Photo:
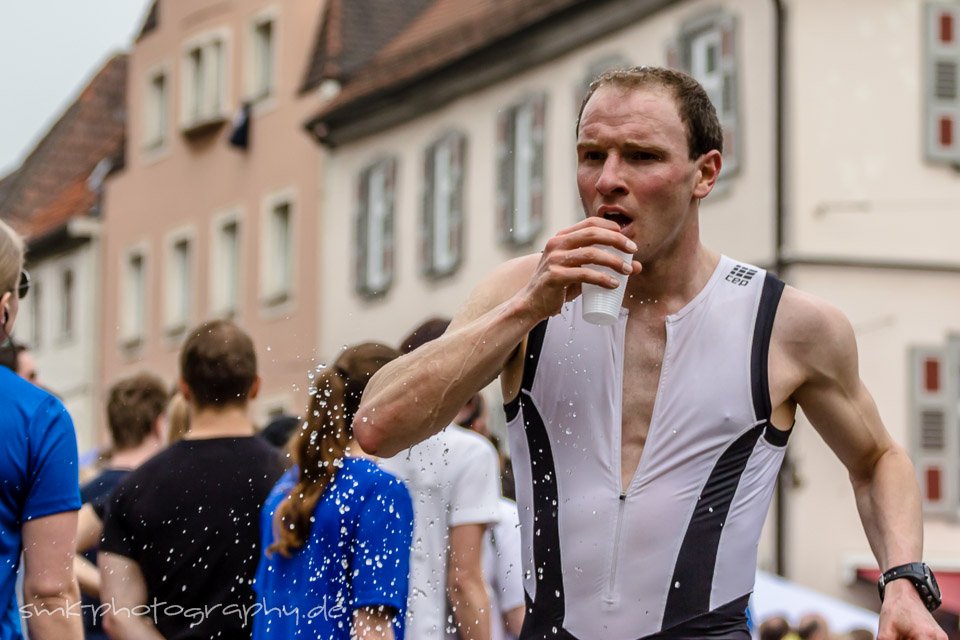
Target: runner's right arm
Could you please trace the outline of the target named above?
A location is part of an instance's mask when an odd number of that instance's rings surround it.
[[[611,288],[617,287],[616,279],[584,265],[596,264],[620,270],[624,265],[620,259],[592,245],[608,244],[633,253],[637,247],[619,232],[618,224],[594,216],[561,231],[548,241],[542,254],[535,254],[509,261],[500,267],[474,291],[445,334],[383,367],[369,382],[353,424],[357,440],[366,453],[387,457],[429,437],[448,425],[471,396],[488,384],[506,368],[514,374],[522,363],[523,340],[540,321],[559,312],[565,301],[579,295],[581,283],[590,283]],[[632,273],[638,273],[641,266],[636,261],[626,267]]]

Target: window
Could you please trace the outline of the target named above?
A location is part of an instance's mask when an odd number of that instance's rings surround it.
[[[62,340],[70,340],[73,336],[74,326],[75,304],[74,273],[72,269],[65,269],[61,274],[60,309],[59,333]]]
[[[924,511],[929,514],[958,515],[960,511],[960,415],[957,408],[960,397],[960,336],[951,336],[945,346],[930,348],[915,348],[911,350],[912,389],[911,452],[918,475]]]
[[[392,283],[394,270],[394,210],[396,175],[396,161],[392,157],[377,162],[365,168],[360,175],[358,190],[358,210],[356,230],[356,290],[364,296],[377,296],[385,293]]]
[[[252,101],[260,100],[270,96],[274,92],[275,76],[275,37],[274,20],[269,18],[261,18],[252,24],[251,45],[250,89],[249,96]]]
[[[163,71],[157,71],[149,76],[146,91],[144,122],[144,132],[145,148],[154,149],[162,147],[166,138],[168,118],[167,95],[167,77]]]
[[[960,166],[960,32],[960,4],[937,2],[927,4],[925,25],[926,61],[926,130],[925,143],[928,160]]]
[[[30,305],[30,341],[35,349],[40,349],[42,345],[43,331],[42,321],[43,319],[43,289],[42,281],[34,271],[29,295],[31,300]]]
[[[497,156],[499,168],[497,202],[501,241],[512,246],[530,245],[542,228],[544,203],[544,149],[545,95],[539,94],[520,104],[507,108],[498,118],[498,135]]]
[[[192,260],[192,245],[191,238],[181,233],[171,237],[168,244],[165,285],[165,326],[168,334],[179,334],[186,330],[188,325],[191,320],[194,285],[194,278]]]
[[[230,216],[215,222],[214,227],[211,268],[211,304],[214,315],[227,318],[235,317],[239,307],[241,268],[240,224],[236,216]]]
[[[421,239],[421,249],[423,269],[426,274],[433,276],[441,276],[453,273],[460,264],[463,244],[463,207],[464,203],[463,182],[466,140],[462,133],[450,133],[428,146],[424,158],[424,179]]]
[[[212,123],[224,122],[226,111],[226,54],[224,40],[220,37],[209,37],[205,40],[192,45],[187,49],[184,60],[185,73],[183,75],[183,98],[184,102],[183,125],[185,130],[190,131]]]
[[[280,304],[290,298],[292,291],[294,259],[293,250],[293,209],[292,200],[286,196],[279,196],[268,199],[266,214],[266,232],[263,238],[264,243],[262,254],[263,261],[262,298],[264,303],[268,305]]]
[[[736,52],[736,23],[734,17],[724,12],[712,12],[683,24],[675,41],[670,45],[667,55],[667,66],[687,71],[701,83],[715,106],[723,131],[723,168],[721,179],[727,178],[737,173],[742,161],[740,138]]]
[[[121,336],[124,346],[135,346],[141,343],[145,337],[146,299],[146,257],[144,252],[140,250],[134,250],[129,252],[124,261],[122,272],[122,304],[120,317],[121,321]]]

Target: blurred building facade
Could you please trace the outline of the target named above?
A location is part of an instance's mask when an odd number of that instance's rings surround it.
[[[724,178],[701,207],[703,235],[709,246],[777,271],[787,282],[831,301],[850,317],[860,342],[861,373],[894,437],[911,451],[924,497],[926,533],[925,559],[938,570],[950,598],[944,609],[960,611],[958,498],[960,359],[955,334],[960,326],[960,262],[953,247],[954,211],[960,201],[957,3],[856,0],[841,5],[829,0],[525,1],[489,3],[435,0],[309,120],[309,128],[327,155],[324,210],[351,213],[322,218],[321,352],[331,352],[341,343],[376,336],[393,343],[427,314],[452,314],[484,275],[506,259],[540,249],[553,232],[581,217],[575,184],[574,125],[586,82],[604,67],[626,64],[672,65],[693,72],[713,96],[726,130]],[[871,568],[876,566],[861,527],[846,470],[800,414],[792,440],[786,482],[760,547],[760,564],[814,588],[874,608],[878,606]]]
[[[232,318],[251,334],[256,344],[263,385],[255,407],[258,421],[283,412],[297,414],[305,407],[307,372],[313,365],[318,334],[318,222],[320,158],[299,125],[318,104],[317,94],[300,90],[321,16],[321,4],[250,0],[226,3],[209,0],[190,3],[156,0],[129,55],[126,166],[107,181],[104,218],[103,385],[144,368],[156,372],[173,384],[178,375],[177,354],[188,329],[208,319]]]
[[[93,447],[97,440],[97,426],[102,420],[99,369],[100,362],[102,278],[101,201],[104,178],[122,164],[126,111],[127,56],[115,55],[104,64],[15,170],[0,182],[0,215],[24,235],[27,242],[26,267],[32,278],[31,290],[21,305],[14,338],[31,348],[37,362],[40,383],[59,396],[74,419],[80,451]]]

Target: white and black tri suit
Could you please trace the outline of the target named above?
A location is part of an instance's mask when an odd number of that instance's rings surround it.
[[[580,297],[537,326],[529,335],[520,394],[505,406],[517,488],[528,612],[521,639],[632,640],[643,638],[746,638],[745,607],[754,583],[758,543],[789,433],[772,428],[767,366],[770,333],[784,284],[763,270],[723,256],[705,288],[681,310],[667,317],[665,349],[648,437],[636,472],[626,491],[621,492],[620,452],[623,363],[627,310],[613,326],[595,326],[582,321]]]

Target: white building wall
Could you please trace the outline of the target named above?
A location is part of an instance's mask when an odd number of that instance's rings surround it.
[[[791,126],[791,205],[790,252],[795,254],[957,263],[955,236],[960,230],[960,221],[956,214],[960,185],[956,171],[924,161],[923,2],[912,0],[794,0],[789,3]]]
[[[960,228],[956,213],[960,195],[960,176],[953,169],[928,163],[924,157],[923,3],[915,0],[793,0],[787,4],[789,30],[788,111],[788,258],[960,265],[955,240]],[[861,375],[877,404],[888,430],[899,443],[909,447],[909,349],[915,346],[944,344],[947,334],[960,330],[960,273],[800,265],[788,269],[787,282],[832,302],[850,317],[858,338]],[[806,585],[877,609],[876,590],[868,585],[849,586],[851,566],[876,566],[860,524],[846,471],[801,414],[790,447],[801,486],[790,490],[787,529],[788,577]],[[931,565],[955,569],[960,561],[960,528],[956,521],[925,517],[924,557]]]
[[[540,250],[552,233],[579,220],[582,216],[575,183],[575,126],[578,104],[575,93],[592,63],[615,53],[635,64],[665,64],[667,44],[684,20],[718,7],[715,3],[694,2],[659,13],[643,23],[633,24],[593,45],[582,48],[387,131],[337,148],[331,153],[325,183],[323,243],[323,288],[321,353],[331,358],[342,345],[373,338],[394,344],[421,321],[432,314],[452,315],[471,291],[493,267],[514,256]],[[704,234],[712,245],[741,259],[764,263],[773,259],[772,121],[772,68],[768,52],[771,15],[767,1],[751,0],[728,4],[739,21],[738,46],[742,46],[741,100],[745,103],[743,117],[751,124],[744,132],[744,159],[741,172],[703,204]],[[498,244],[496,216],[496,122],[499,111],[535,92],[547,93],[545,149],[545,228],[529,247],[515,251]],[[457,274],[435,282],[420,275],[419,235],[423,155],[426,145],[451,128],[465,132],[467,139],[465,195],[465,257]],[[357,179],[362,167],[388,154],[398,157],[398,183],[396,195],[396,267],[393,287],[381,298],[366,301],[355,294],[353,277]]]
[[[17,338],[27,341],[36,359],[41,383],[63,400],[75,424],[81,454],[96,445],[96,426],[102,409],[98,402],[98,356],[100,311],[99,268],[99,242],[95,238],[66,253],[43,257],[35,262],[28,259],[28,266],[35,285],[21,306],[22,314],[17,323]],[[61,332],[61,314],[63,307],[61,288],[62,273],[67,269],[73,269],[73,330],[69,338]],[[42,296],[39,343],[30,329],[33,325],[33,304],[29,297],[38,294]]]

